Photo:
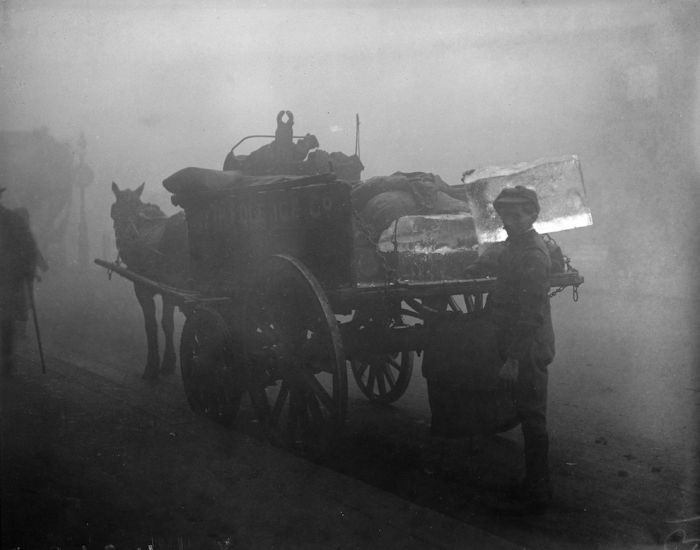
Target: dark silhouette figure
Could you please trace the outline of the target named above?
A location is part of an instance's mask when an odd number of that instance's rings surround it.
[[[141,202],[141,196],[145,183],[134,190],[120,190],[116,183],[112,182],[112,187],[116,200],[111,209],[119,257],[131,271],[148,278],[174,287],[187,288],[189,270],[186,221],[183,211],[168,218],[157,205]],[[135,293],[143,311],[148,347],[147,360],[143,375],[144,380],[157,380],[159,373],[170,374],[174,372],[176,360],[173,338],[175,305],[172,299],[166,295],[162,295],[163,304],[161,325],[165,336],[165,350],[160,365],[154,290],[134,282]]]
[[[232,151],[228,153],[223,166],[223,171],[238,170],[247,175],[263,176],[268,175],[301,175],[307,173],[308,167],[302,166],[310,151],[319,147],[318,139],[313,134],[308,134],[294,142],[293,130],[294,118],[290,111],[280,111],[277,116],[277,127],[273,141],[255,150],[248,155],[235,156]]]
[[[294,115],[289,111],[280,111],[276,118],[277,125],[274,142],[276,146],[280,149],[280,154],[281,152],[290,148],[293,141],[293,135]],[[289,161],[289,158],[279,158],[284,161],[284,160]],[[287,119],[285,122],[284,118],[286,114]]]
[[[37,263],[41,257],[28,223],[28,216],[25,212],[7,209],[0,204],[0,343],[2,374],[7,375],[12,373],[14,368],[13,359],[14,343],[17,321],[26,321],[27,317],[28,295],[35,276]],[[0,197],[5,189],[0,187]]]

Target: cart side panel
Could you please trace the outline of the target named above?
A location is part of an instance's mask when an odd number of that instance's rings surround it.
[[[199,288],[212,289],[222,285],[248,281],[254,276],[259,262],[270,255],[282,253],[291,255],[301,260],[314,274],[325,288],[340,288],[354,285],[352,218],[349,186],[341,182],[329,182],[270,189],[262,188],[242,190],[217,199],[207,204],[198,204],[186,209],[188,225],[193,276]]]

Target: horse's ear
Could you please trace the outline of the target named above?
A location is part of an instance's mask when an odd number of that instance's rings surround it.
[[[115,182],[113,180],[111,187],[112,190],[116,197],[120,191],[120,190]]]
[[[139,198],[142,194],[145,186],[145,182],[143,182],[135,191],[138,197],[139,195]]]

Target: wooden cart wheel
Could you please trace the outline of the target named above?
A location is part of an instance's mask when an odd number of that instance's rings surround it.
[[[238,412],[245,387],[245,375],[244,364],[236,354],[233,339],[225,321],[220,314],[210,308],[200,308],[194,310],[187,318],[182,332],[180,348],[181,368],[184,390],[189,404],[192,410],[228,427],[232,425]]]
[[[365,360],[353,360],[351,364],[353,376],[361,390],[370,401],[382,404],[389,404],[394,402],[404,394],[409,384],[412,374],[414,359],[413,351],[405,350],[400,352],[377,355]]]
[[[249,317],[253,323],[255,345],[250,355],[250,395],[261,422],[274,443],[306,452],[321,452],[344,424],[347,407],[347,372],[341,336],[336,318],[321,286],[312,273],[297,259],[284,255],[276,255],[265,262],[259,278],[257,291],[251,297]]]

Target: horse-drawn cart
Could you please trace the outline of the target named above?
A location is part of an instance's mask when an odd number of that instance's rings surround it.
[[[354,221],[350,185],[329,174],[309,177],[250,177],[238,173],[189,168],[177,173],[163,183],[173,194],[173,202],[186,210],[192,282],[190,289],[168,287],[101,259],[95,262],[155,291],[172,297],[186,316],[179,349],[185,394],[192,409],[225,424],[233,423],[246,391],[262,425],[279,441],[288,444],[324,441],[344,424],[348,403],[347,364],[363,393],[372,401],[389,404],[404,394],[411,376],[415,352],[425,349],[434,336],[435,321],[479,314],[495,282],[492,278],[408,281],[395,278],[372,282],[358,281],[354,259],[353,227]],[[574,270],[552,275],[551,287],[577,287],[584,279]]]

